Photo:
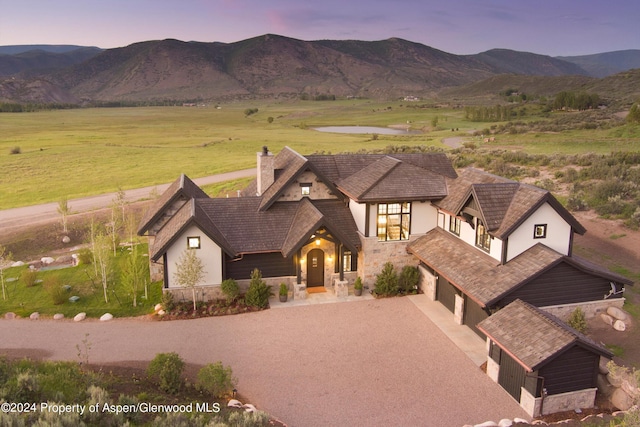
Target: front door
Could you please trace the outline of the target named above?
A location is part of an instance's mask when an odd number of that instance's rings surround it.
[[[307,257],[307,287],[313,287],[324,286],[324,252],[320,249],[316,248],[308,252]]]

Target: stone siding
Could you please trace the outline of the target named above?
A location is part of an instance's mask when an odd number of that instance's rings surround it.
[[[406,251],[407,243],[421,236],[412,236],[410,240],[379,242],[377,236],[371,237],[360,236],[362,244],[362,249],[359,254],[358,265],[359,275],[363,278],[363,283],[372,289],[378,274],[382,271],[383,267],[386,262],[391,262],[398,273],[407,265],[417,266],[419,263],[418,259]]]
[[[597,388],[592,388],[546,396],[543,400],[541,397],[535,398],[525,389],[521,388],[521,394],[520,405],[530,416],[535,417],[554,413],[594,407]]]

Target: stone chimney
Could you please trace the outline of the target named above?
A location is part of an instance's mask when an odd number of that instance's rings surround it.
[[[257,195],[259,196],[274,183],[275,178],[274,171],[274,155],[269,151],[267,146],[263,146],[262,152],[257,153]]]

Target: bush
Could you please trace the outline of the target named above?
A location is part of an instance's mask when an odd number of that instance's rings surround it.
[[[571,314],[567,322],[571,327],[582,333],[586,332],[587,328],[587,324],[584,313],[580,307],[577,307]]]
[[[62,286],[56,277],[47,277],[44,282],[44,286],[45,290],[51,297],[54,305],[60,305],[64,303],[68,298],[66,290]]]
[[[231,393],[235,387],[237,381],[233,376],[231,367],[226,367],[220,362],[215,362],[217,363],[207,365],[200,369],[197,375],[196,387],[200,390],[208,391],[213,397],[220,398]]]
[[[175,394],[179,392],[183,384],[182,374],[185,366],[184,362],[177,353],[173,352],[169,353],[158,353],[150,363],[147,369],[147,375],[159,384],[160,389],[168,393]]]
[[[406,294],[412,293],[416,293],[418,284],[420,280],[420,273],[417,267],[411,266],[405,266],[402,270],[399,279],[399,287],[400,291]]]
[[[233,279],[225,279],[221,284],[221,292],[225,295],[227,303],[230,304],[238,298],[240,292],[238,283]]]
[[[246,305],[261,308],[267,308],[269,304],[268,300],[273,294],[270,286],[268,286],[262,279],[261,271],[257,268],[253,270],[249,287],[245,295],[245,301]]]
[[[170,292],[163,292],[161,299],[161,303],[165,311],[168,312],[172,311],[175,307],[175,304],[173,294]]]
[[[35,284],[37,277],[37,273],[36,271],[29,268],[28,268],[21,273],[21,279],[22,283],[24,283],[26,287],[33,287]]]
[[[381,296],[386,296],[397,295],[399,290],[398,277],[393,266],[392,262],[388,262],[384,264],[383,269],[380,274],[376,275],[376,281],[374,287],[374,291],[376,295]]]
[[[92,251],[88,248],[82,248],[78,253],[78,264],[81,265],[90,265],[93,261],[93,255]]]
[[[354,289],[358,289],[361,290],[363,289],[363,285],[361,277],[358,276],[355,281],[354,284]]]
[[[15,147],[14,147],[10,150],[10,154],[14,155],[17,154],[21,154],[21,148],[17,146]]]

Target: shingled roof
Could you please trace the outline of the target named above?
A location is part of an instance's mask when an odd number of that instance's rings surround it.
[[[522,366],[531,373],[546,364],[546,362],[575,345],[579,345],[608,358],[612,358],[613,354],[605,348],[566,324],[556,317],[521,300],[517,299],[488,318],[478,324],[478,328],[500,347],[509,354]]]
[[[179,199],[186,201],[193,198],[208,198],[209,196],[202,190],[190,179],[183,173],[179,178],[171,184],[167,190],[147,209],[143,218],[141,221],[138,234],[142,235],[164,214],[166,209]]]
[[[447,181],[448,189],[448,196],[434,203],[442,210],[457,216],[470,204],[471,200],[475,201],[480,216],[490,235],[504,240],[525,220],[543,204],[547,203],[579,234],[584,234],[586,230],[557,200],[549,191],[494,175],[472,168],[465,168],[460,173],[457,179]]]

